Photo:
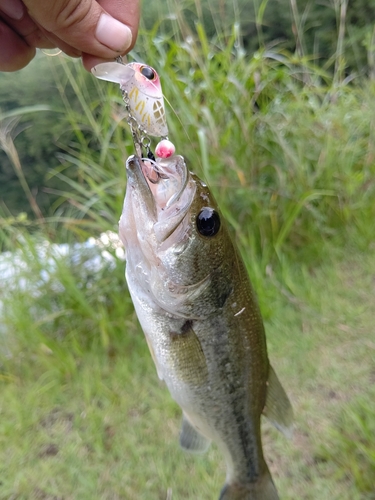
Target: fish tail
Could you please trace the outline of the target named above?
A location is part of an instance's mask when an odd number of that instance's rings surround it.
[[[271,476],[269,470],[267,469],[260,479],[254,483],[244,484],[234,483],[226,484],[223,488],[219,500],[279,500],[279,497]]]

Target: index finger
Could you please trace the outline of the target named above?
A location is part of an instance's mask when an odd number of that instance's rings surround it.
[[[30,46],[12,29],[2,20],[0,18],[0,43],[1,47],[0,54],[0,71],[15,71],[20,69],[27,65],[33,58],[35,54],[35,48]]]

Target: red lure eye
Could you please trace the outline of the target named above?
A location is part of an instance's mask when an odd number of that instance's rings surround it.
[[[151,67],[147,66],[143,66],[140,70],[141,74],[147,78],[147,79],[152,81],[153,80],[155,79],[155,73],[153,69]]]

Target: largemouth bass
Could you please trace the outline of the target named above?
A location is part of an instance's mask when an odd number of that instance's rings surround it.
[[[204,451],[211,440],[217,443],[225,457],[227,465],[226,483],[220,496],[220,500],[277,500],[278,495],[263,456],[260,428],[260,417],[263,412],[281,429],[288,434],[292,416],[290,403],[268,360],[265,335],[261,315],[242,259],[231,239],[221,213],[208,187],[187,169],[183,157],[173,156],[158,164],[159,176],[157,182],[149,180],[151,168],[134,155],[127,162],[128,185],[120,225],[120,235],[126,249],[126,277],[136,312],[145,335],[160,378],[165,381],[172,396],[184,411],[180,442],[183,447],[192,451]]]
[[[183,411],[180,445],[191,452],[204,452],[213,440],[225,456],[227,468],[226,482],[220,494],[220,500],[278,500],[278,494],[263,455],[260,424],[261,414],[265,415],[281,431],[290,436],[292,423],[292,409],[286,394],[269,362],[264,328],[257,301],[240,254],[229,234],[225,221],[215,200],[206,184],[188,170],[183,157],[175,154],[173,148],[156,160],[137,154],[127,159],[126,168],[128,180],[123,210],[120,221],[120,235],[126,250],[126,279],[138,318],[143,330],[160,379],[164,380],[173,398]],[[141,151],[141,144],[137,144],[137,152]],[[127,72],[120,68],[121,75]]]

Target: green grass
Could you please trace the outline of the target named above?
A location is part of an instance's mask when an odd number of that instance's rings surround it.
[[[358,409],[358,400],[365,400],[370,404],[374,397],[374,386],[373,382],[375,354],[373,319],[374,281],[375,261],[372,255],[350,254],[344,260],[333,263],[330,259],[321,268],[302,273],[299,287],[295,291],[300,301],[294,304],[292,315],[289,307],[272,321],[272,328],[268,336],[271,350],[283,373],[293,400],[296,417],[296,430],[293,442],[286,446],[289,453],[285,453],[285,444],[278,438],[276,456],[282,470],[281,484],[287,487],[286,498],[326,499],[331,498],[353,499],[372,498],[375,474],[374,463],[372,459],[374,447],[370,433],[350,423],[363,418],[364,408]],[[374,413],[370,408],[365,418],[367,425],[374,425]],[[299,329],[296,324],[296,311],[299,311]],[[270,450],[275,448],[271,440]],[[289,475],[293,477],[291,487]],[[351,445],[348,449],[348,437]]]
[[[103,347],[98,324],[92,331],[93,339],[89,348],[78,331],[58,340],[51,340],[51,332],[42,333],[30,322],[27,342],[21,346],[16,336],[26,334],[18,326],[7,339],[1,363],[0,444],[0,499],[58,498],[71,499],[166,499],[168,490],[172,491],[172,499],[198,498],[204,500],[215,498],[224,480],[225,472],[222,459],[213,446],[205,457],[187,456],[178,446],[180,411],[158,379],[144,340],[134,315],[130,312],[119,331]],[[290,442],[268,425],[264,426],[265,451],[282,498],[359,500],[372,497],[365,494],[374,491],[373,407],[375,347],[373,333],[373,277],[375,273],[375,260],[373,256],[355,254],[341,261],[332,260],[316,270],[291,269],[296,300],[291,301],[280,294],[273,306],[273,317],[267,324],[270,357],[292,400],[295,412],[295,434]],[[272,289],[275,285],[269,277],[264,284]]]
[[[368,498],[374,497],[375,479],[375,453],[373,442],[375,419],[374,407],[372,403],[374,399],[374,391],[372,388],[367,395],[364,391],[340,416],[337,427],[331,431],[332,435],[328,446],[323,444],[321,454],[322,460],[334,460],[340,471],[338,474],[342,479],[349,473],[355,485],[359,490],[368,492]],[[373,381],[373,373],[371,378]]]
[[[293,54],[264,48],[251,57],[243,52],[238,26],[209,40],[199,24],[193,34],[180,16],[168,24],[174,35],[160,27],[150,34],[141,34],[135,58],[146,60],[160,72],[164,93],[174,109],[167,107],[170,137],[191,168],[208,181],[232,227],[256,289],[266,323],[270,358],[293,402],[297,427],[290,443],[264,423],[264,439],[267,458],[282,499],[365,500],[374,499],[374,367],[375,355],[373,317],[375,260],[373,255],[375,224],[374,114],[375,88],[372,81],[358,80],[348,85]],[[178,447],[180,412],[157,377],[125,285],[124,262],[117,257],[115,248],[107,248],[113,259],[94,271],[86,262],[101,255],[97,248],[86,249],[78,256],[72,245],[66,256],[57,256],[51,241],[79,242],[108,230],[116,231],[126,182],[123,164],[133,147],[123,116],[123,102],[116,86],[92,80],[78,65],[62,59],[68,84],[56,81],[66,110],[67,138],[58,140],[66,152],[51,160],[50,177],[59,181],[58,198],[44,217],[31,221],[22,214],[5,213],[0,220],[0,243],[26,263],[20,274],[29,284],[25,290],[2,280],[0,336],[0,499],[78,499],[207,500],[217,497],[226,475],[223,461],[214,446],[204,457],[187,456]],[[8,128],[5,140],[15,169],[21,170]],[[74,107],[66,96],[73,91],[78,98]],[[24,192],[34,196],[21,174]]]

